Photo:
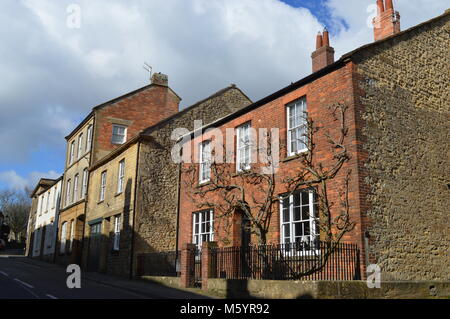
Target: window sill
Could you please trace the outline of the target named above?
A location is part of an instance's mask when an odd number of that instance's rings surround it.
[[[243,170],[241,170],[231,175],[231,177],[234,177],[232,178],[237,177],[243,175],[247,173],[250,173],[251,172],[251,168]]]
[[[113,196],[116,197],[117,197],[123,194],[123,190],[122,192],[117,193]]]
[[[211,181],[209,180],[207,181],[199,182],[196,187],[199,188],[206,186],[211,184]]]
[[[306,150],[301,152],[300,152],[289,156],[281,160],[281,162],[284,162],[282,163],[288,162],[293,160],[298,159],[307,154],[308,152],[308,150]]]
[[[104,203],[104,200],[101,200],[97,202],[97,205]]]

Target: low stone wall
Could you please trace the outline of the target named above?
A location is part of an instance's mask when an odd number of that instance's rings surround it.
[[[154,276],[142,276],[138,278],[155,283],[174,288],[180,288],[181,286],[180,281],[180,277],[174,277]]]
[[[403,298],[412,299],[437,298],[450,298],[450,281],[444,282],[381,282],[381,288],[368,289],[366,281],[282,281],[260,280],[237,280],[215,279],[209,278],[207,284],[208,291],[216,295],[227,298],[254,298],[277,299],[388,299],[399,299]]]

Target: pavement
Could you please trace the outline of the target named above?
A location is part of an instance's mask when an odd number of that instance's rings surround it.
[[[81,288],[68,288],[66,282],[69,275],[66,271],[65,267],[21,256],[13,255],[0,255],[0,299],[205,299],[212,298],[203,294],[200,289],[188,289],[184,290],[172,288],[141,280],[131,280],[119,277],[96,273],[81,273]]]

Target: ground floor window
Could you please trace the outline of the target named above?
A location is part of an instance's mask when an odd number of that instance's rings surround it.
[[[315,242],[319,237],[317,202],[315,191],[310,190],[300,191],[287,196],[282,197],[280,210],[281,214],[280,222],[281,244],[302,243],[308,243]]]
[[[113,249],[114,251],[118,251],[120,247],[120,239],[121,221],[121,215],[119,215],[114,217],[114,234],[113,245]]]
[[[61,230],[60,249],[60,253],[63,254],[65,253],[66,245],[67,227],[67,222],[63,222],[65,223],[62,223]]]
[[[193,214],[193,243],[197,245],[198,249],[201,249],[202,243],[205,242],[213,241],[214,237],[213,224],[213,213],[212,209],[207,211],[197,212]]]

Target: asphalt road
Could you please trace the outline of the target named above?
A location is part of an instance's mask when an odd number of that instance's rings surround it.
[[[0,256],[0,299],[146,299],[147,297],[125,290],[82,279],[80,289],[69,289],[66,284],[67,276],[63,268],[50,264],[46,267],[36,264],[25,262],[19,257],[10,257]]]

